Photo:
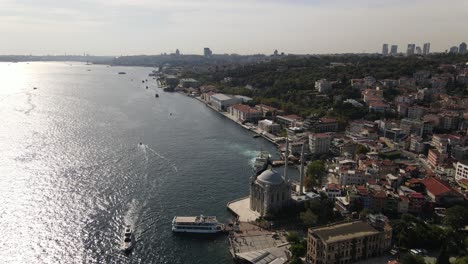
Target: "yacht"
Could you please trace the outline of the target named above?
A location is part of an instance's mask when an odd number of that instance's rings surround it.
[[[258,175],[264,171],[268,168],[268,164],[270,164],[271,160],[271,155],[266,151],[261,151],[257,156],[255,160],[254,166],[256,174]]]
[[[172,232],[193,233],[216,233],[220,232],[224,230],[224,225],[218,222],[215,216],[205,216],[202,215],[198,216],[175,216],[172,222]]]
[[[134,236],[130,225],[126,225],[124,236],[122,244],[122,250],[123,252],[129,254],[132,249],[134,245],[135,241],[134,240]]]

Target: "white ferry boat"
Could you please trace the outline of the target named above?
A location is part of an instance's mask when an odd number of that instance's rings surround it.
[[[201,215],[199,216],[175,216],[172,222],[172,231],[175,232],[198,233],[216,233],[220,232],[224,230],[224,225],[218,222],[215,216],[205,216]]]

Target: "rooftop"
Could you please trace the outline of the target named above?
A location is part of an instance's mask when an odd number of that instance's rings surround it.
[[[229,100],[233,98],[229,96],[224,94],[218,93],[215,94],[210,97],[220,101]]]
[[[337,224],[330,226],[312,229],[309,230],[309,233],[315,234],[317,236],[326,243],[332,243],[340,241],[372,235],[380,233],[376,229],[371,226],[366,222],[362,221],[356,221],[352,222]]]

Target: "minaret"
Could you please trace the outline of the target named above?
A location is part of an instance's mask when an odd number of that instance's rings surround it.
[[[286,144],[285,157],[284,178],[285,182],[288,182],[288,168],[289,152],[289,140],[287,136],[286,138]]]
[[[299,195],[303,195],[304,177],[304,145],[306,144],[303,144],[301,150],[300,163],[301,161],[300,174],[300,186]]]

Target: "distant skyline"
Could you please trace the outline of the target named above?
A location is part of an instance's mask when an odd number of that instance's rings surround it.
[[[433,0],[289,0],[203,0],[199,1],[181,0],[79,0],[70,1],[56,0],[0,0],[0,54],[61,55],[65,54],[126,55],[173,53],[179,48],[181,54],[203,54],[203,48],[208,47],[216,54],[224,53],[251,54],[272,54],[275,49],[286,54],[361,53],[381,53],[383,43],[397,44],[401,53],[409,42],[422,47],[425,42],[431,42],[431,52],[442,52],[463,42],[468,42],[468,35],[464,21],[468,15],[468,0],[437,1]]]

